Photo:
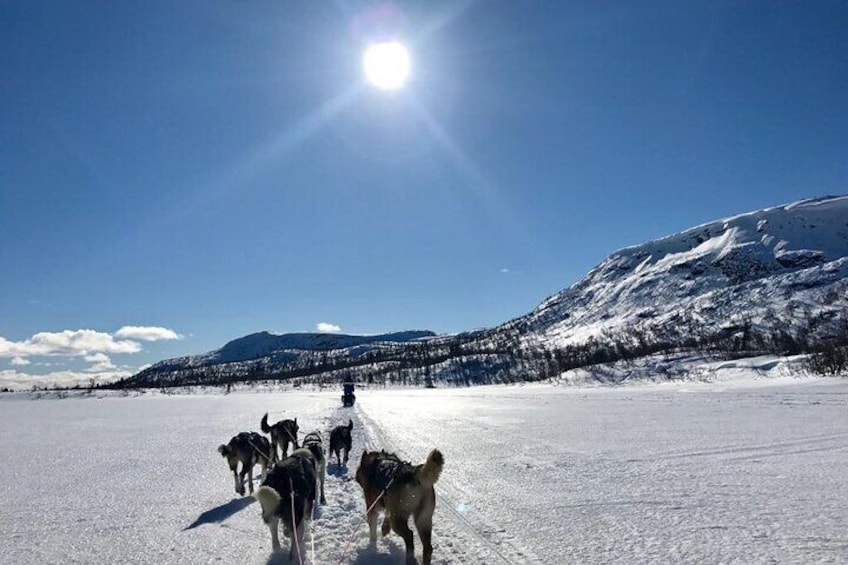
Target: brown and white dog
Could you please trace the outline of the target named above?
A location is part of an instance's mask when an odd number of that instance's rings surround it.
[[[347,426],[341,425],[334,428],[331,432],[329,440],[329,457],[331,458],[334,452],[337,458],[338,466],[342,466],[341,451],[344,450],[344,464],[347,465],[349,454],[352,448],[352,438],[351,433],[353,429],[353,423],[351,419]]]
[[[271,464],[271,447],[267,438],[255,432],[241,432],[232,438],[228,444],[223,444],[218,447],[218,452],[227,459],[230,469],[233,473],[236,494],[245,495],[244,484],[245,474],[248,478],[251,495],[254,490],[252,471],[254,466],[258,464],[262,465],[262,478],[264,479]],[[239,463],[241,463],[241,472],[237,471]]]
[[[406,559],[408,564],[415,563],[413,535],[407,521],[412,516],[423,547],[423,565],[430,565],[432,555],[432,519],[436,500],[433,486],[438,480],[444,465],[443,454],[437,449],[433,449],[424,464],[416,465],[403,461],[394,454],[383,451],[364,451],[356,475],[356,480],[363,489],[370,531],[370,542],[372,546],[376,544],[376,531],[378,514],[381,509],[386,513],[382,527],[382,535],[387,535],[390,528],[403,538],[406,546]]]
[[[276,463],[254,495],[261,505],[263,521],[269,526],[273,552],[281,549],[278,532],[279,520],[283,521],[285,535],[292,539],[288,559],[293,562],[295,546],[303,548],[304,531],[311,520],[316,497],[316,489],[317,463],[313,448],[305,447],[293,451],[291,455]]]
[[[278,461],[282,458],[286,457],[289,443],[292,442],[294,450],[298,449],[298,429],[297,418],[293,419],[283,419],[272,425],[268,425],[268,414],[266,413],[261,420],[261,430],[271,436],[271,449],[273,461]],[[282,452],[281,456],[278,456],[277,451],[279,445]]]

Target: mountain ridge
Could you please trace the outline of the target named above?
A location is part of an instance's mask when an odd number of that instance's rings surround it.
[[[397,379],[419,383],[437,380],[455,383],[509,382],[550,377],[568,369],[680,349],[700,349],[732,355],[748,352],[790,353],[814,349],[848,336],[848,196],[829,196],[798,201],[709,222],[662,238],[616,250],[572,285],[548,297],[527,314],[491,328],[446,336],[425,332],[399,332],[396,339],[345,341],[352,336],[325,337],[332,334],[293,334],[277,343],[279,337],[264,331],[242,337],[209,354],[162,361],[123,382],[127,386],[216,383],[260,379],[300,379],[331,383],[350,373],[377,382]],[[278,347],[287,340],[325,345],[299,349]],[[257,354],[251,357],[243,353],[242,345]],[[253,339],[267,346],[259,352]],[[346,347],[330,348],[331,342]]]

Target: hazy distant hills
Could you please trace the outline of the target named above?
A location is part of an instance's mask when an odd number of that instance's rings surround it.
[[[545,300],[531,313],[494,328],[448,336],[418,331],[369,336],[304,333],[280,335],[262,332],[239,338],[210,353],[162,361],[122,382],[117,386],[165,386],[183,384],[220,384],[234,381],[276,379],[334,383],[347,374],[370,382],[447,382],[464,384],[534,380],[558,375],[561,371],[676,351],[693,351],[728,357],[764,353],[792,353],[818,349],[848,339],[848,196],[812,199],[719,220],[671,236],[615,252],[573,285]]]

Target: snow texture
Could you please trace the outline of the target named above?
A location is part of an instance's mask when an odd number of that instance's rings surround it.
[[[303,549],[307,563],[403,564],[403,541],[393,533],[369,550],[361,490],[352,478],[363,446],[389,449],[414,462],[422,462],[433,446],[443,451],[447,463],[436,487],[438,501],[434,521],[434,563],[842,563],[848,553],[848,483],[844,480],[848,458],[848,384],[845,380],[760,378],[739,363],[731,381],[578,388],[543,385],[441,390],[359,390],[355,409],[342,409],[336,392],[237,393],[219,396],[160,395],[31,401],[15,395],[0,396],[0,456],[5,461],[0,478],[0,562],[21,564],[64,563],[289,563],[284,555],[273,555],[257,502],[234,495],[231,474],[215,448],[239,431],[258,430],[261,414],[270,410],[272,420],[297,416],[302,435],[317,427],[327,438],[330,427],[354,419],[354,446],[349,469],[330,464],[326,487],[328,504],[319,508]]]

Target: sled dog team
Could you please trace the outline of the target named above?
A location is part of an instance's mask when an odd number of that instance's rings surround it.
[[[281,420],[269,426],[267,412],[261,419],[261,429],[271,440],[256,432],[242,432],[233,437],[228,444],[219,446],[218,451],[227,461],[234,478],[235,490],[239,495],[245,495],[244,478],[248,479],[250,492],[260,503],[263,521],[269,526],[273,551],[281,550],[277,526],[282,520],[284,535],[291,539],[289,559],[293,559],[296,548],[303,547],[304,528],[310,521],[317,498],[323,506],[326,502],[324,483],[327,463],[321,434],[318,430],[306,434],[299,447],[297,418]],[[431,536],[435,498],[434,485],[440,476],[444,462],[441,452],[434,448],[423,464],[413,465],[386,451],[363,451],[355,478],[363,490],[371,545],[376,545],[377,520],[381,510],[385,514],[381,529],[383,537],[393,530],[405,541],[407,563],[415,563],[413,534],[408,524],[411,515],[423,547],[423,565],[430,565],[432,553]],[[352,445],[353,421],[349,420],[348,424],[336,426],[329,436],[329,457],[336,456],[338,466],[347,464]],[[252,471],[255,465],[262,466],[262,483],[254,493]],[[290,443],[293,451],[287,455]]]

